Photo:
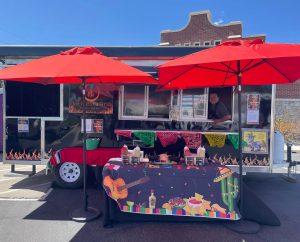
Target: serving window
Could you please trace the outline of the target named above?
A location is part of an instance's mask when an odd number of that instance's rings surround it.
[[[206,89],[200,88],[202,89],[193,89],[183,90],[181,91],[180,100],[180,119],[183,120],[187,119],[206,120],[207,118],[207,95],[208,89],[204,88]]]
[[[169,112],[171,101],[171,91],[163,92],[156,92],[156,86],[127,85],[121,87],[120,92],[120,119],[137,120],[141,119],[156,120],[169,120]]]
[[[120,88],[120,101],[119,118],[125,120],[170,120],[174,118],[172,114],[174,110],[178,110],[177,120],[182,121],[201,121],[203,122],[211,120],[210,105],[210,95],[217,96],[219,101],[222,102],[222,106],[230,116],[232,115],[233,105],[233,92],[231,87],[210,89],[208,88],[197,88],[193,89],[156,92],[156,86],[127,85]]]

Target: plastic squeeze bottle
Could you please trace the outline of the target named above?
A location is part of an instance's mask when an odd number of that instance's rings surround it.
[[[121,156],[127,156],[128,154],[128,148],[126,144],[124,144],[121,149]]]
[[[184,148],[184,156],[190,156],[191,154],[190,150],[186,145]]]
[[[138,145],[134,148],[133,152],[133,156],[136,157],[140,157],[141,156],[140,147]]]

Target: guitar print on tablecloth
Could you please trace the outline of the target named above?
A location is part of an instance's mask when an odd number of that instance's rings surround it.
[[[112,159],[103,167],[103,175],[104,179],[103,184],[107,195],[116,201],[121,211],[135,213],[165,215],[186,216],[239,220],[240,216],[237,205],[236,197],[238,196],[237,181],[237,175],[227,167],[215,164],[200,166],[172,165],[171,164],[157,165],[147,163],[134,165],[124,164],[119,160]]]

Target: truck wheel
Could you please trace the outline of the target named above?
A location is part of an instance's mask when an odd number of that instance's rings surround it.
[[[83,165],[74,163],[72,162],[64,162],[59,164],[54,168],[54,170],[55,180],[57,185],[63,188],[79,188],[83,186]]]

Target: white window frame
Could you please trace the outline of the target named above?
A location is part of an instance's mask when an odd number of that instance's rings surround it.
[[[147,96],[146,86],[144,86],[144,115],[138,116],[130,116],[126,115],[123,113],[124,109],[124,85],[122,85],[119,90],[119,119],[122,120],[145,120],[147,118],[146,113],[147,104],[147,100],[146,96]]]
[[[184,46],[189,47],[187,46],[191,46],[191,43],[184,43]]]
[[[231,95],[232,95],[231,110],[231,119],[223,122],[226,123],[233,123],[234,119],[234,114],[235,108],[234,110],[235,104],[234,106],[235,101],[235,97],[234,93],[235,89],[235,85],[234,87],[233,85]],[[209,87],[208,89],[208,94],[207,109],[207,116],[208,116],[208,110],[209,96]],[[208,123],[209,122],[213,122],[213,120],[212,119],[208,119],[208,117],[207,118]]]
[[[144,86],[145,90],[144,107],[144,115],[142,116],[132,116],[124,115],[123,111],[124,109],[124,85],[122,85],[119,90],[119,120],[138,120],[157,121],[170,121],[170,113],[168,118],[149,118],[148,116],[148,112],[149,94],[149,86]],[[173,99],[173,95],[171,91],[170,96],[171,94],[170,100],[170,104],[169,109],[171,108]]]
[[[206,88],[202,88],[204,89],[204,97],[206,101],[204,109],[204,113],[203,117],[199,116],[195,116],[191,118],[192,117],[183,117],[182,114],[182,99],[184,90],[180,90],[179,95],[179,117],[180,121],[199,121],[199,122],[203,121],[207,121],[208,113],[208,92],[209,94],[208,90],[210,89]]]
[[[204,41],[203,44],[203,46],[207,46],[211,46],[211,41]],[[209,45],[207,45],[207,44],[208,44]]]
[[[124,85],[122,85],[119,90],[119,120],[134,120],[157,121],[171,121],[170,113],[168,118],[148,118],[148,111],[149,91],[149,86],[144,86],[145,90],[144,107],[144,115],[142,116],[127,116],[123,114],[124,102]],[[205,122],[212,122],[212,120],[208,119],[208,115],[209,93],[209,88],[203,88],[206,102],[205,105],[204,115],[202,116],[186,117],[182,117],[182,98],[184,90],[176,90],[178,91],[178,95],[177,104],[173,103],[174,98],[174,94],[172,90],[170,94],[171,95],[170,100],[170,105],[169,109],[171,109],[176,106],[178,107],[179,113],[178,121],[182,121]],[[232,97],[231,120],[225,121],[225,123],[232,123],[234,119],[234,101],[235,103],[234,86],[232,89]]]
[[[218,45],[222,43],[222,40],[214,40],[214,45],[217,46],[216,42],[220,42],[219,43]]]
[[[199,42],[194,42],[194,46],[200,46],[201,43]]]

